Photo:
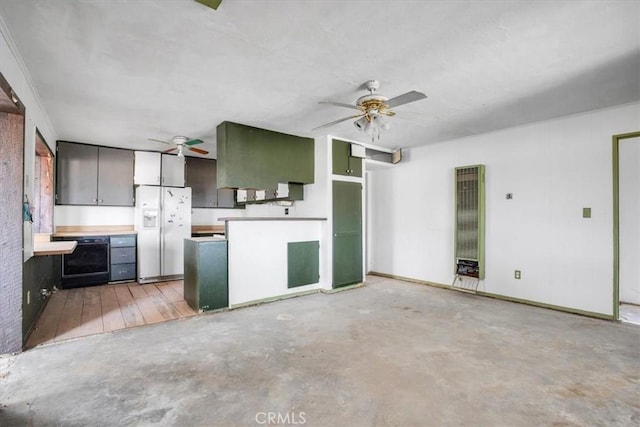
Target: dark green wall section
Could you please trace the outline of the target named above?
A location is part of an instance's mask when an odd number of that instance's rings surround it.
[[[288,288],[317,283],[319,282],[319,241],[307,241],[303,242],[288,242]]]
[[[46,298],[41,296],[41,289],[51,290],[54,285],[59,288],[61,287],[61,255],[53,255],[51,256],[36,256],[31,258],[24,264],[23,271],[23,301],[22,305],[23,311],[23,344],[27,339],[29,334],[33,329],[38,317],[44,306]],[[30,303],[27,305],[27,294],[30,293]]]
[[[243,188],[263,190],[277,188],[277,184],[290,182],[304,184],[314,183],[314,139],[306,138],[252,127],[230,122],[224,122],[217,126],[217,188]]]

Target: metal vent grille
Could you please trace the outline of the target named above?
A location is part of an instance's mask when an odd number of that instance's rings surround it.
[[[462,168],[456,170],[456,181],[457,203],[456,215],[457,227],[457,256],[461,258],[477,260],[478,251],[478,170],[475,166],[470,168]]]
[[[455,225],[455,251],[457,271],[460,272],[460,260],[472,261],[475,266],[475,272],[469,275],[476,277],[483,277],[484,229],[484,165],[455,168],[455,194],[456,198]]]

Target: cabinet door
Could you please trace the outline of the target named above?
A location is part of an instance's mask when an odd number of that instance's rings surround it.
[[[351,176],[362,177],[362,158],[355,157],[349,156],[349,175]]]
[[[351,156],[351,143],[338,140],[333,140],[332,147],[333,155],[332,153],[333,174],[340,175],[353,176],[362,177],[362,159],[360,158]]]
[[[134,184],[139,185],[161,185],[161,154],[156,152],[147,152],[137,151],[134,153],[135,157],[135,163]]]
[[[57,173],[56,188],[56,204],[69,205],[97,205],[97,199],[98,153],[98,147],[89,145],[62,142],[58,142],[57,154],[56,159],[57,165],[56,169]]]
[[[333,140],[332,147],[332,154],[333,174],[342,175],[349,175],[349,150],[350,144],[346,142],[337,140]]]
[[[185,164],[186,186],[192,188],[192,207],[197,208],[212,208],[217,206],[216,172],[216,160],[206,159],[191,157],[185,157]]]
[[[363,277],[362,228],[362,186],[358,183],[334,181],[333,186],[333,288],[361,282]]]
[[[123,149],[100,147],[98,153],[98,205],[109,206],[134,206],[134,188],[133,184],[134,170],[134,155],[132,151]]]
[[[184,157],[179,157],[175,155],[162,154],[161,181],[161,185],[165,186],[180,187],[185,187]]]

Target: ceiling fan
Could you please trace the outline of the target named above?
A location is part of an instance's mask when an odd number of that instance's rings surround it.
[[[354,126],[359,130],[365,132],[371,136],[372,140],[379,139],[382,131],[390,128],[386,117],[392,117],[397,114],[390,109],[395,107],[427,98],[426,94],[416,91],[411,91],[392,98],[388,98],[375,92],[379,89],[380,83],[376,80],[370,80],[364,83],[370,94],[362,96],[357,99],[355,104],[350,104],[331,101],[321,101],[320,104],[327,104],[360,110],[359,114],[340,119],[324,124],[313,129],[315,130],[329,127],[351,119],[355,119]]]
[[[162,152],[167,153],[178,150],[178,157],[184,157],[183,150],[186,145],[188,150],[198,153],[198,154],[207,155],[209,152],[205,150],[191,146],[203,143],[203,141],[199,139],[191,139],[187,137],[183,136],[174,136],[171,142],[150,138],[148,140],[162,143],[167,144],[175,144],[175,146]]]

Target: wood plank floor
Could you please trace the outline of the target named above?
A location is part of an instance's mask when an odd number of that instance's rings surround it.
[[[52,295],[28,340],[26,347],[31,348],[38,345],[62,341],[83,336],[192,316],[197,313],[183,300],[183,280],[141,285],[135,282],[130,283],[61,290]]]

